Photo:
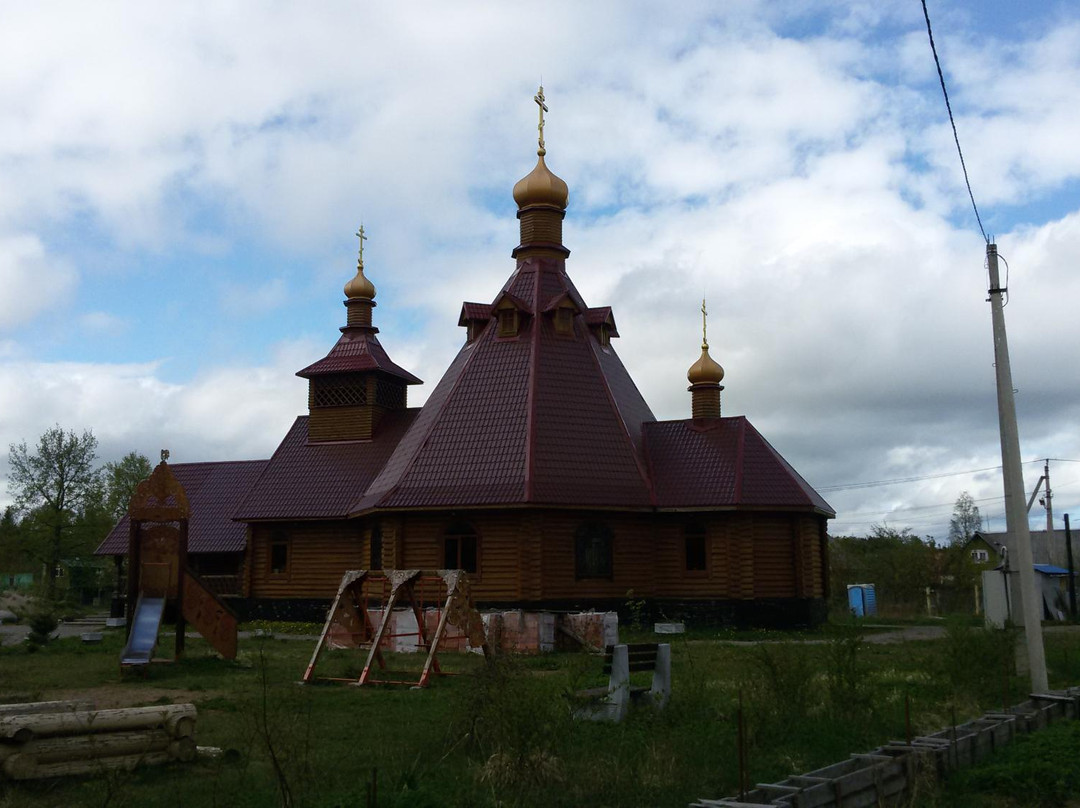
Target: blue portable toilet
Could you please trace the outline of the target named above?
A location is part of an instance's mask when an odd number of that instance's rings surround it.
[[[874,584],[855,584],[847,586],[849,607],[852,614],[856,617],[865,617],[876,616],[876,597]]]

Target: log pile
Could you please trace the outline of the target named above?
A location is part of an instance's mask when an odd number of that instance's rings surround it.
[[[176,760],[188,762],[196,757],[195,729],[197,708],[189,704],[98,710],[94,710],[84,703],[53,702],[7,706],[0,713],[0,770],[7,779],[19,780],[70,775],[93,774],[107,770],[128,769]]]

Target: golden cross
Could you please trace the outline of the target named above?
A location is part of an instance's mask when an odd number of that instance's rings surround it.
[[[359,254],[359,264],[363,266],[363,251],[364,247],[363,242],[368,239],[364,233],[363,225],[361,222],[359,229],[355,235],[360,239]]]
[[[701,309],[703,321],[703,349],[708,349],[707,336],[707,311],[705,298],[703,297],[702,305]]]
[[[538,139],[539,149],[538,153],[542,155],[546,153],[544,138],[544,112],[549,111],[545,101],[543,87],[541,83],[537,94],[534,97],[534,101],[538,104],[539,110],[539,122],[538,127],[539,137]]]

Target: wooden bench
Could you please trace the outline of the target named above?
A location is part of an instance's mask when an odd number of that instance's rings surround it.
[[[603,672],[609,676],[608,686],[577,691],[575,697],[591,702],[575,711],[575,717],[590,720],[622,721],[625,716],[631,701],[637,699],[643,700],[658,708],[663,708],[669,699],[671,687],[670,662],[670,644],[639,644],[607,646],[605,650]],[[652,682],[650,687],[630,684],[630,673],[652,672]]]

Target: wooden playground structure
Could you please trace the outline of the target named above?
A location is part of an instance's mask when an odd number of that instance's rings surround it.
[[[302,677],[303,684],[322,681],[347,683],[357,686],[380,684],[426,687],[434,675],[443,675],[438,659],[439,645],[447,641],[448,628],[453,626],[470,647],[480,649],[487,659],[491,654],[481,616],[472,605],[467,574],[460,570],[387,569],[378,571],[352,570],[344,574],[309,664]],[[314,671],[321,655],[327,647],[369,649],[366,661],[358,678],[316,677]],[[405,678],[410,674],[387,671],[383,651],[396,641],[415,637],[415,648],[428,651],[418,678]],[[400,617],[403,611],[414,619],[416,628],[402,627]]]
[[[184,490],[165,462],[169,453],[162,451],[162,459],[149,478],[140,483],[129,505],[130,530],[128,556],[127,641],[120,662],[122,668],[141,668],[145,671],[150,662],[169,661],[153,657],[166,607],[171,604],[175,609],[175,637],[174,660],[184,652],[186,626],[190,622],[208,643],[226,659],[234,659],[237,651],[237,617],[187,566],[189,506]]]

